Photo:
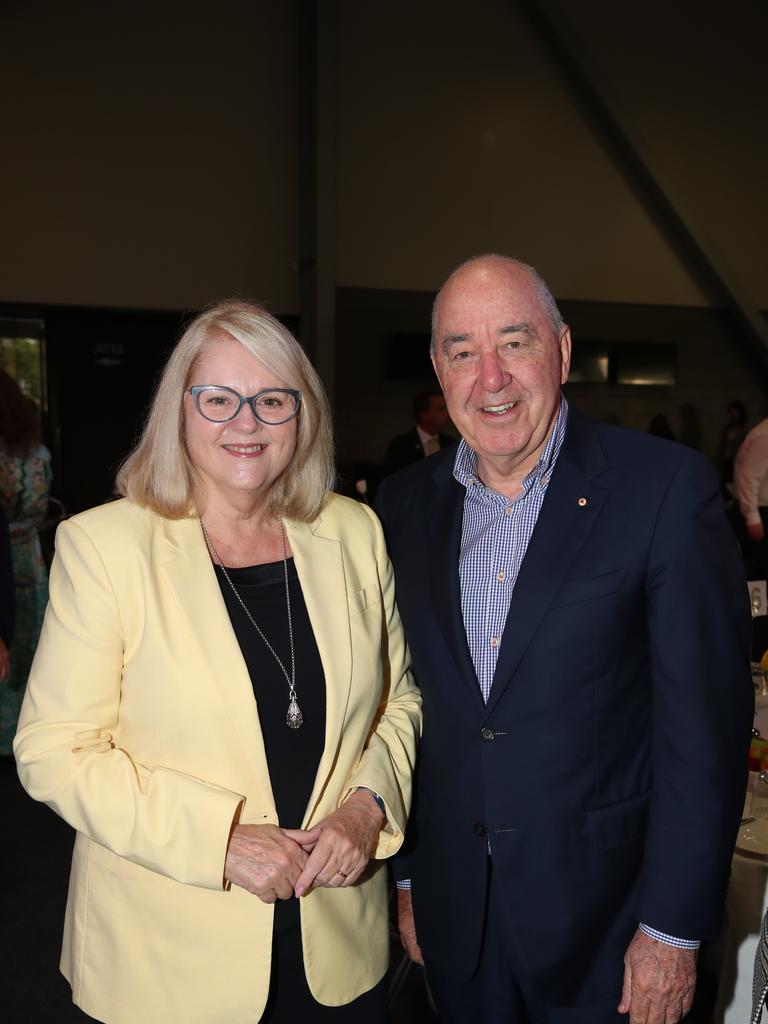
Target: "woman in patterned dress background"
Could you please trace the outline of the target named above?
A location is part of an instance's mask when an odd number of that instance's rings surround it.
[[[35,402],[23,393],[14,378],[0,369],[0,508],[9,522],[16,603],[16,620],[14,640],[11,647],[9,672],[0,682],[0,754],[9,755],[26,682],[39,635],[47,600],[47,570],[42,556],[39,533],[47,508],[51,475],[50,452],[40,443],[40,414]]]

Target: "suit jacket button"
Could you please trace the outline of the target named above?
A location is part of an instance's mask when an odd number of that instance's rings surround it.
[[[481,734],[482,739],[488,741],[495,739],[495,733],[493,729],[487,727],[482,729]]]
[[[484,825],[480,823],[476,823],[473,827],[475,833],[480,836],[484,836],[486,833],[486,829]]]

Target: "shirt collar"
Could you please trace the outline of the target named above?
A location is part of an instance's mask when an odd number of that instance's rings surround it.
[[[523,481],[523,492],[527,493],[535,481],[543,488],[548,484],[564,439],[568,413],[568,403],[562,394],[557,417],[546,443],[545,447],[536,465],[526,476]],[[468,489],[477,484],[483,485],[477,474],[477,453],[462,439],[459,444],[454,463],[453,476],[463,486]]]

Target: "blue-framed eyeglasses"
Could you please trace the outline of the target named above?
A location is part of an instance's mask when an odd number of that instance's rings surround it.
[[[228,422],[237,416],[244,404],[248,404],[256,418],[261,422],[268,425],[280,425],[295,417],[300,407],[302,396],[298,389],[276,388],[263,389],[251,396],[243,396],[233,389],[225,386],[209,385],[197,385],[187,389],[191,396],[198,412],[206,419],[212,422]]]

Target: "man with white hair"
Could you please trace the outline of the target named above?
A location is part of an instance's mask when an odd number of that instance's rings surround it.
[[[750,621],[745,581],[735,540],[724,515],[713,470],[700,454],[644,434],[589,421],[560,394],[570,366],[571,336],[546,285],[532,268],[506,257],[488,254],[465,263],[448,278],[434,303],[432,357],[452,421],[463,438],[458,447],[403,470],[383,483],[378,502],[396,574],[397,598],[424,701],[424,727],[408,851],[397,862],[401,937],[413,959],[423,961],[442,1020],[602,1024],[628,1018],[632,1024],[674,1024],[692,1007],[698,943],[716,936],[743,799],[753,696],[748,664]]]

